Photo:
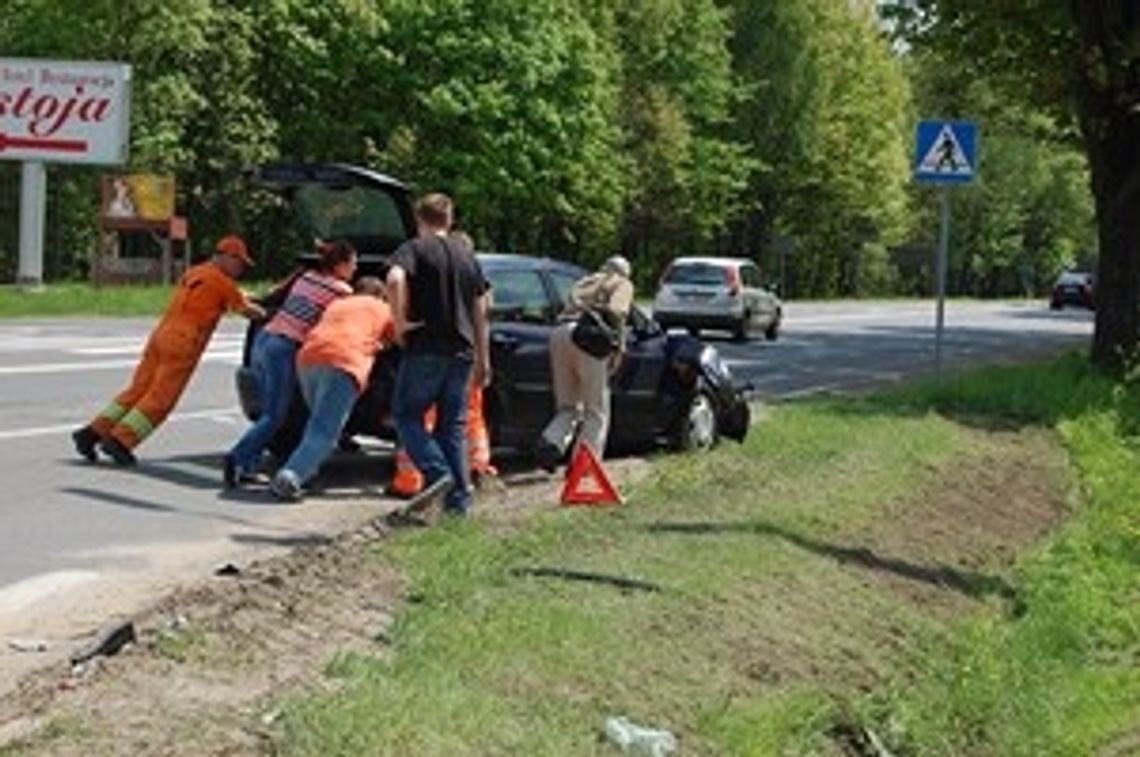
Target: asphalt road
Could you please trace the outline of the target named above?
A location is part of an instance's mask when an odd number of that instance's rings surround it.
[[[220,488],[219,457],[246,425],[236,408],[232,374],[240,359],[243,324],[236,320],[223,323],[173,417],[141,448],[139,468],[125,471],[77,460],[68,433],[91,416],[125,384],[153,321],[129,319],[69,319],[0,322],[0,674],[14,654],[5,638],[68,639],[103,622],[109,614],[137,609],[157,592],[205,574],[226,562],[240,563],[262,553],[320,539],[385,508],[377,492],[387,479],[389,462],[384,454],[339,459],[324,495],[290,507],[274,504],[262,493],[225,493]],[[722,351],[739,380],[750,382],[759,396],[769,398],[865,386],[930,371],[933,366],[933,303],[788,304],[781,339],[738,344],[710,333],[707,339]],[[951,303],[948,307],[944,358],[948,368],[1087,344],[1092,331],[1092,315],[1078,311],[1051,312],[1042,304]]]

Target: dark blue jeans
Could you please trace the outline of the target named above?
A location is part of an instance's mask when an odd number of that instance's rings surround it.
[[[229,452],[237,468],[251,473],[258,470],[262,453],[273,436],[284,421],[292,401],[296,386],[296,373],[295,360],[298,347],[297,342],[287,337],[262,330],[257,336],[251,354],[251,365],[257,378],[261,394],[261,415]]]
[[[448,474],[456,482],[445,502],[445,508],[457,513],[467,513],[472,501],[466,442],[467,405],[468,390],[473,366],[472,361],[443,355],[404,353],[400,363],[393,396],[393,415],[401,442],[428,485]],[[429,434],[424,425],[424,413],[433,404],[437,409],[437,420],[434,432]]]
[[[293,472],[301,483],[307,483],[318,471],[321,465],[332,453],[357,400],[359,391],[352,375],[331,365],[310,365],[299,368],[299,380],[304,398],[310,411],[302,440],[282,467]]]

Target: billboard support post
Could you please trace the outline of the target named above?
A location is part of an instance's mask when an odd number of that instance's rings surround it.
[[[46,186],[46,169],[44,163],[39,161],[23,161],[21,172],[21,186],[19,252],[17,276],[17,283],[22,286],[32,288],[41,287],[43,280],[43,255],[45,220]]]

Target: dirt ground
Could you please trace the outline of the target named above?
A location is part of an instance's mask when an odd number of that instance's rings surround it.
[[[56,666],[25,678],[13,694],[0,699],[0,754],[8,744],[17,754],[88,755],[99,754],[224,755],[269,753],[268,732],[277,717],[271,703],[284,692],[335,685],[320,673],[337,654],[353,650],[385,655],[387,629],[401,602],[401,578],[373,554],[391,532],[384,524],[368,523],[334,540],[300,546],[289,555],[242,566],[165,597],[133,621],[139,639],[118,654],[73,667]],[[987,433],[985,446],[953,471],[935,471],[912,499],[829,542],[784,535],[898,594],[917,607],[950,617],[989,595],[1013,601],[1013,590],[1002,577],[1019,551],[1036,542],[1065,515],[1068,486],[1063,452],[1048,433]],[[479,517],[502,525],[557,503],[559,481],[542,474],[519,472],[504,475],[506,487],[483,495],[495,505],[479,508]],[[778,664],[759,662],[758,676],[772,679],[810,675],[817,663],[793,657]],[[606,464],[621,486],[639,480],[649,471],[646,460],[628,459]],[[812,601],[777,580],[761,588],[764,603]],[[885,620],[881,633],[889,641],[892,626]]]

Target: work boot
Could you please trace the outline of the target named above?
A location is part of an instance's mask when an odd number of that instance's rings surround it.
[[[97,450],[97,446],[100,441],[100,436],[90,425],[79,428],[71,434],[76,451],[89,462],[96,462],[98,458]]]
[[[557,446],[542,438],[539,442],[535,450],[535,459],[537,464],[540,468],[548,473],[554,473],[562,456],[562,453]]]
[[[102,452],[110,457],[118,465],[124,467],[130,467],[137,464],[137,459],[133,452],[119,441],[113,437],[109,437],[101,441],[99,448]]]

